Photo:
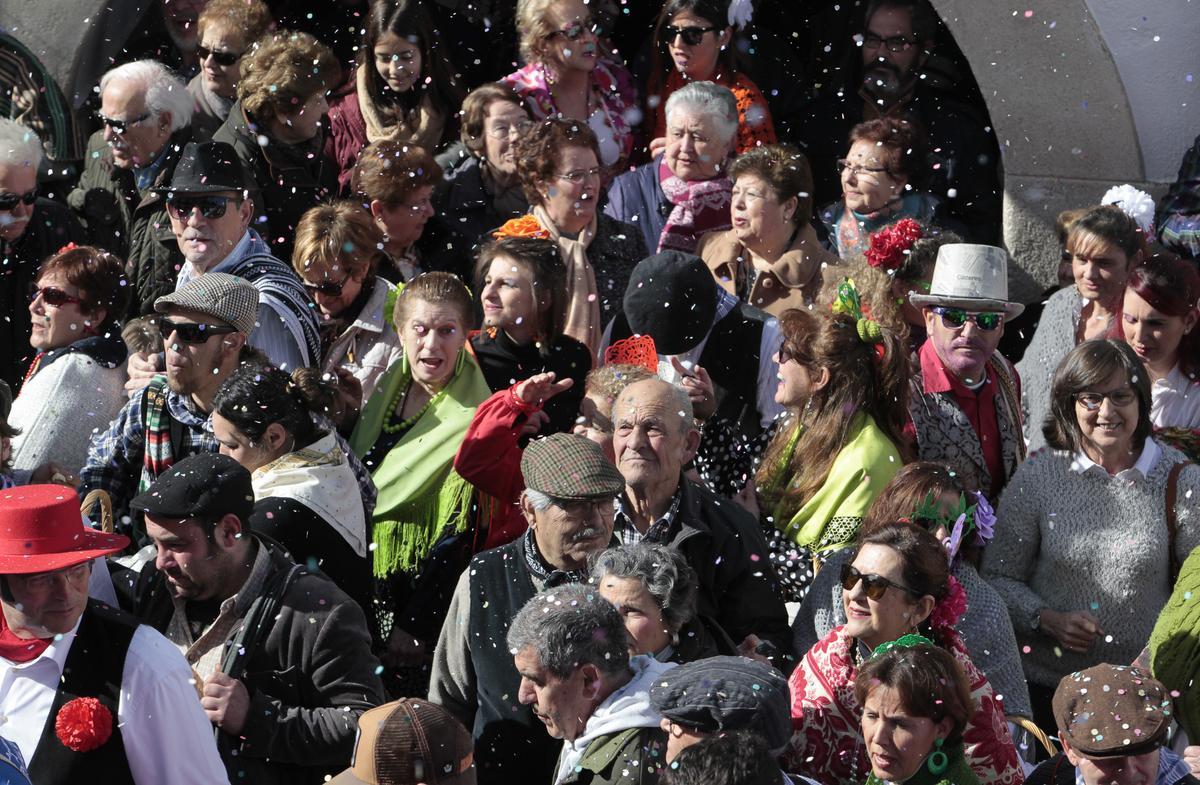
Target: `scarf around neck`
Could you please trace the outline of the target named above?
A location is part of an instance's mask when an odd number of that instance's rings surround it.
[[[694,253],[700,237],[708,232],[723,231],[731,228],[730,210],[732,183],[728,177],[722,174],[707,180],[686,181],[676,176],[667,165],[663,157],[659,162],[659,178],[662,191],[674,207],[668,216],[660,237],[657,251],[674,250]]]
[[[370,91],[368,66],[359,66],[356,73],[356,84],[360,110],[365,124],[368,143],[385,139],[393,139],[414,144],[427,150],[435,150],[441,140],[444,123],[442,116],[435,108],[427,93],[421,97],[414,111],[408,112],[400,108],[393,114],[376,105]]]
[[[31,662],[41,656],[53,641],[53,638],[21,638],[8,626],[7,621],[2,612],[0,612],[0,657],[12,662],[21,663]]]
[[[414,572],[446,529],[458,532],[466,530],[474,488],[453,470],[452,461],[474,416],[476,407],[492,394],[474,358],[465,349],[460,351],[452,379],[371,473],[379,492],[374,513],[374,576],[384,578],[399,571]],[[399,391],[407,387],[413,379],[406,354],[384,376],[364,408],[349,442],[358,456],[365,456],[379,437]]]
[[[581,231],[576,240],[562,234],[541,205],[532,208],[532,213],[558,246],[566,268],[568,307],[563,333],[585,344],[595,358],[599,348],[602,328],[595,270],[587,257],[588,248],[596,236],[598,217],[593,215],[591,223]]]

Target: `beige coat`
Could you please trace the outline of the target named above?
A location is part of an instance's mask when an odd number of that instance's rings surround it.
[[[340,367],[346,368],[363,385],[363,403],[369,399],[380,379],[390,366],[401,358],[403,351],[392,318],[393,297],[389,296],[395,287],[385,279],[377,277],[370,297],[357,317],[330,346],[326,353],[322,367],[323,372],[331,372]]]
[[[767,269],[758,275],[746,299],[748,304],[777,317],[785,310],[809,308],[818,298],[824,281],[828,275],[823,268],[841,265],[841,260],[835,255],[821,247],[813,227],[805,226],[797,235],[792,247]],[[698,244],[697,253],[707,265],[719,285],[735,296],[745,289],[745,281],[752,264],[749,252],[737,238],[733,230],[705,234]]]

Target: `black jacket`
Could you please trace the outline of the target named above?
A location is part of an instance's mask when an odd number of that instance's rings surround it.
[[[385,700],[366,622],[361,608],[322,573],[301,567],[290,577],[276,610],[261,622],[258,648],[247,645],[242,679],[250,694],[250,710],[240,738],[221,733],[217,744],[233,782],[252,782],[258,785],[317,785],[350,765],[359,715]],[[174,611],[168,585],[151,560],[137,577],[129,610],[161,633],[167,629]],[[252,535],[258,548],[268,548],[271,567],[263,592],[268,596],[295,565],[279,545],[259,535]],[[241,624],[230,635],[231,642],[241,629]],[[242,621],[255,614],[252,607]]]
[[[479,159],[472,155],[466,155],[451,168],[446,169],[444,180],[435,191],[434,202],[436,213],[429,221],[419,242],[423,266],[429,270],[440,270],[454,273],[470,284],[475,257],[480,245],[491,239],[488,233],[512,218],[518,217],[528,212],[528,204],[522,199],[516,211],[502,211],[484,185],[482,168]]]

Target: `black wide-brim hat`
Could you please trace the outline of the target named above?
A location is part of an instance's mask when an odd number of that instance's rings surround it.
[[[243,170],[234,148],[229,143],[209,141],[201,143],[188,142],[185,146],[168,185],[154,187],[151,191],[161,194],[202,194],[235,191],[240,192],[245,189]]]
[[[623,311],[630,327],[635,334],[652,336],[659,355],[681,355],[698,345],[712,329],[716,313],[718,294],[716,282],[705,263],[697,256],[677,251],[664,251],[648,257],[637,264],[632,273],[623,300]]]

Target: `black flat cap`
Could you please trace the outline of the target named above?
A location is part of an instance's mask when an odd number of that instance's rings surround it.
[[[245,187],[243,171],[234,148],[228,143],[211,141],[202,143],[188,142],[184,148],[169,185],[155,187],[152,191],[162,194],[199,194],[234,191],[242,191]]]
[[[707,733],[737,730],[749,730],[761,734],[772,751],[781,750],[788,742],[792,733],[788,683],[776,670],[760,662],[739,656],[718,656],[683,664],[666,672],[651,688],[650,699],[653,706],[662,716],[683,726]]]
[[[165,472],[143,493],[134,498],[129,507],[156,517],[181,519],[196,518],[212,521],[232,513],[245,523],[253,510],[254,496],[250,473],[231,457],[215,453],[204,453],[187,458],[177,463]]]
[[[709,269],[699,257],[677,251],[664,251],[648,257],[637,264],[632,273],[623,298],[623,312],[634,333],[653,337],[658,353],[665,355],[681,354],[695,347],[707,336],[714,324],[718,295],[717,285]]]

